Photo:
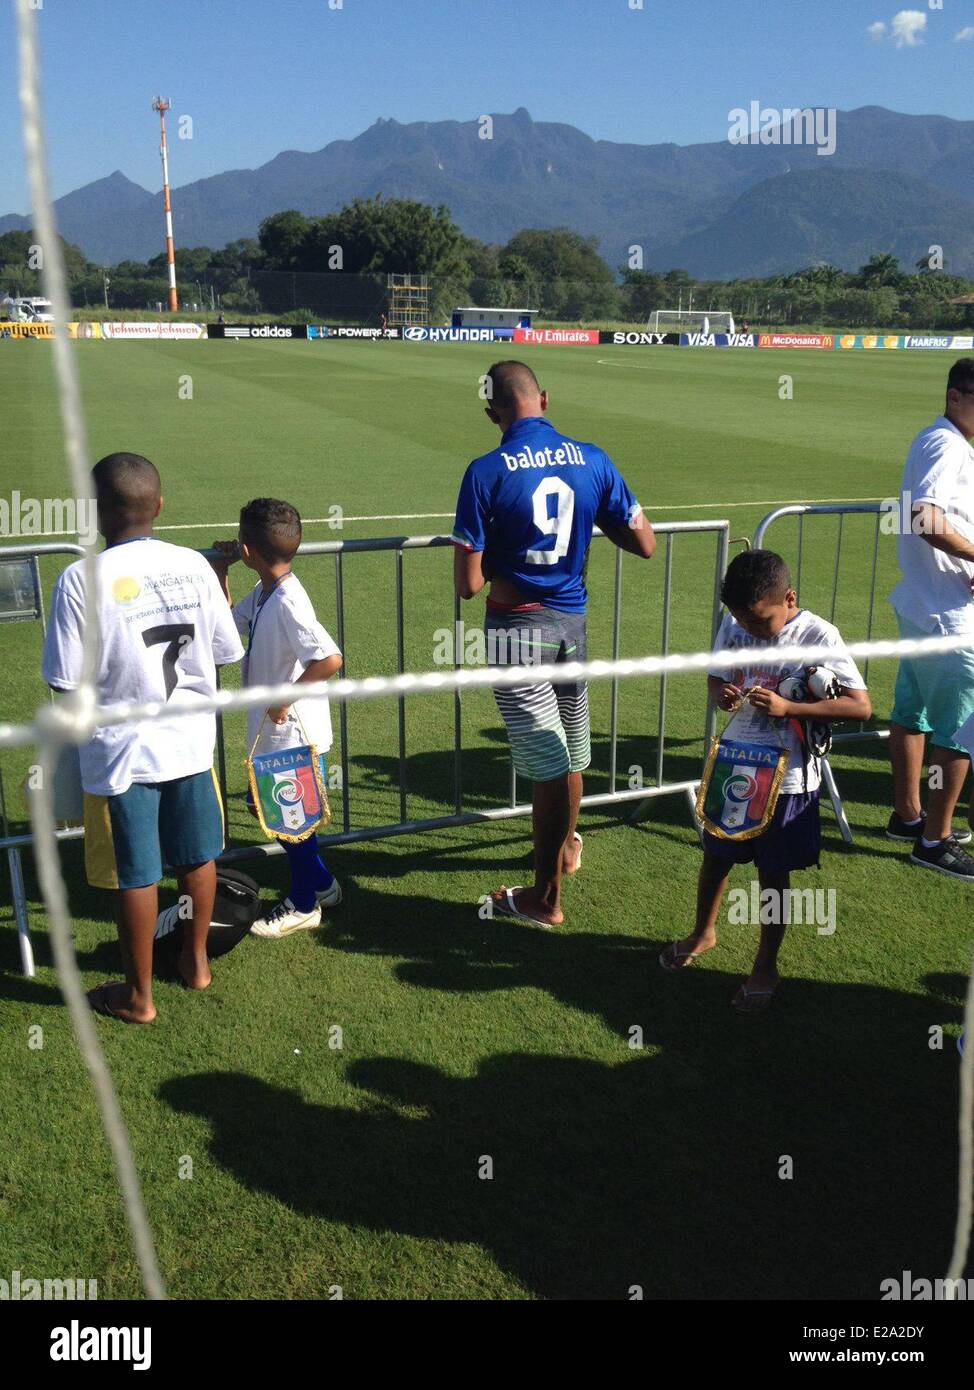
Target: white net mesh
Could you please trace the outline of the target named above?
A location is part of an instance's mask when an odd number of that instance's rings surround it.
[[[31,798],[34,849],[57,973],[83,1058],[92,1079],[106,1135],[109,1141],[146,1294],[152,1299],[165,1297],[135,1166],[113,1083],[96,1035],[71,940],[71,919],[59,862],[51,788],[61,745],[84,742],[96,726],[151,719],[162,712],[161,705],[98,705],[93,681],[98,613],[85,626],[84,674],[80,689],[67,702],[41,706],[29,725],[0,724],[0,748],[37,745],[42,773],[39,792]],[[742,665],[742,653],[722,651],[517,668],[427,672],[357,680],[336,680],[324,685],[285,685],[219,692],[208,706],[226,712],[324,697],[338,703],[490,687],[632,678],[735,669]],[[47,177],[35,13],[28,0],[16,0],[19,48],[19,89],[35,226],[44,253],[43,278],[58,326],[52,345],[70,483],[77,498],[91,497],[91,483],[77,377],[64,325],[71,314]],[[964,1025],[968,1043],[960,1069],[959,1149],[957,1218],[947,1280],[960,1281],[967,1263],[972,1213],[974,1050],[970,1044],[974,1002],[974,985],[968,984]],[[970,646],[964,637],[849,643],[853,658],[884,659],[921,655],[929,657]],[[775,662],[827,663],[833,648],[775,647]],[[86,593],[95,595],[93,547],[85,553]],[[167,709],[169,717],[200,713],[207,703]]]

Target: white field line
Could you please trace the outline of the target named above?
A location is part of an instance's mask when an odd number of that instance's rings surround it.
[[[851,498],[802,498],[782,501],[778,499],[713,503],[675,504],[660,505],[650,508],[650,514],[673,511],[693,511],[702,510],[721,511],[729,509],[788,506],[792,505],[845,504],[880,502],[882,498],[876,496]],[[453,519],[454,511],[443,513],[382,514],[372,515],[342,516],[342,524],[351,523],[429,519]],[[168,532],[198,530],[221,531],[237,527],[237,519],[231,521],[161,525],[154,528],[154,532]],[[68,531],[32,532],[30,536],[0,537],[0,542],[4,539],[14,540],[43,539],[76,536],[78,532]],[[334,525],[335,517],[302,518],[303,526],[326,525],[337,531],[342,527]]]

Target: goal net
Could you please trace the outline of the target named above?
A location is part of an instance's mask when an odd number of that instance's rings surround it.
[[[710,333],[735,333],[735,325],[732,313],[724,311],[693,311],[687,310],[657,309],[650,315],[646,330],[654,332],[679,331]]]
[[[95,677],[99,624],[94,545],[84,545],[84,592],[93,598],[83,635],[82,681],[71,699],[53,706],[42,702],[28,723],[0,722],[0,748],[35,749],[40,778],[31,799],[32,843],[50,934],[55,967],[84,1063],[88,1071],[111,1152],[147,1297],[164,1298],[165,1292],[141,1190],[140,1179],[112,1077],[93,1024],[74,947],[68,895],[59,860],[53,793],[60,750],[85,743],[96,727],[146,721],[160,716],[159,705],[101,705]],[[544,666],[437,669],[411,674],[400,670],[395,674],[326,683],[225,689],[210,697],[174,707],[169,714],[176,719],[207,709],[222,713],[266,708],[302,699],[331,699],[338,703],[481,690],[540,684],[687,674],[732,671],[741,659],[737,651],[697,651],[621,660],[616,658]],[[66,332],[70,308],[63,256],[55,225],[41,113],[35,12],[30,0],[17,0],[20,101],[36,236],[45,249],[43,281],[54,308],[53,369],[73,496],[91,497],[91,480],[77,365]],[[971,1221],[972,1117],[974,1102],[974,986],[969,986],[965,1015],[968,1043],[962,1061],[957,1221],[948,1278],[956,1284],[965,1270]],[[971,645],[969,634],[849,643],[848,655],[882,657],[930,655]],[[734,328],[731,315],[660,310],[649,321],[661,328],[668,313],[670,324]],[[776,647],[775,662],[828,660],[835,648]]]

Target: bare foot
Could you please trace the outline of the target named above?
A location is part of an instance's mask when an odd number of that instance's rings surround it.
[[[103,1016],[134,1024],[149,1024],[157,1015],[153,1004],[136,1003],[134,993],[126,983],[107,981],[87,993],[87,999],[92,1009]]]
[[[739,988],[732,1001],[733,1007],[740,1012],[760,1012],[767,1009],[780,982],[780,977],[776,971],[760,971],[755,969],[745,983]]]
[[[568,876],[572,876],[579,870],[582,853],[582,837],[576,833],[573,837],[566,842],[562,857],[562,874]]]
[[[670,971],[685,969],[692,965],[695,959],[717,945],[717,938],[715,933],[698,938],[691,936],[671,943],[664,949],[659,958],[660,966]]]
[[[512,889],[502,887],[490,895],[497,917],[512,917],[508,893],[513,897],[515,910],[518,914],[543,926],[554,926],[563,923],[564,915],[560,909],[552,910],[536,893],[533,887],[520,887]]]
[[[207,963],[197,964],[193,957],[180,955],[177,964],[177,972],[181,981],[188,990],[204,990],[211,984],[212,976]]]

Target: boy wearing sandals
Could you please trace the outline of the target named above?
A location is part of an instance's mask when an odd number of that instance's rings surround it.
[[[727,611],[717,634],[714,650],[805,646],[831,648],[827,665],[839,681],[836,698],[796,702],[777,693],[786,680],[804,677],[806,667],[800,662],[775,663],[771,654],[763,655],[761,665],[708,675],[709,693],[722,710],[736,710],[744,698],[755,711],[758,726],[766,718],[786,720],[782,730],[790,756],[771,823],[762,834],[751,840],[725,840],[704,832],[704,855],[698,882],[696,926],[690,936],[669,944],[659,957],[661,966],[671,972],[683,969],[717,944],[716,922],[733,864],[754,863],[762,892],[761,903],[785,903],[791,872],[818,865],[820,850],[819,799],[819,758],[808,755],[797,721],[869,720],[872,705],[864,683],[836,627],[799,606],[784,559],[772,551],[754,550],[737,555],[728,568],[720,594]],[[775,920],[760,923],[760,942],[750,975],[733,999],[734,1008],[747,1013],[766,1009],[778,985],[777,956],[784,934],[783,912],[769,913]],[[747,727],[740,725],[741,738],[747,738]]]
[[[243,686],[321,682],[339,670],[343,659],[335,642],[317,619],[310,598],[290,566],[302,536],[300,515],[288,502],[263,497],[250,502],[240,510],[239,542],[215,542],[214,547],[222,558],[214,564],[239,632],[248,636],[242,671]],[[323,862],[315,834],[297,843],[281,841],[288,859],[291,881],[289,893],[268,913],[250,926],[253,935],[276,939],[320,925],[322,909],[339,905],[342,890]],[[310,742],[323,760],[333,741],[328,699],[314,699],[265,710],[257,708],[248,709],[247,748],[259,753],[281,751]],[[257,573],[260,582],[237,604],[233,604],[228,585],[228,565],[238,558]]]

